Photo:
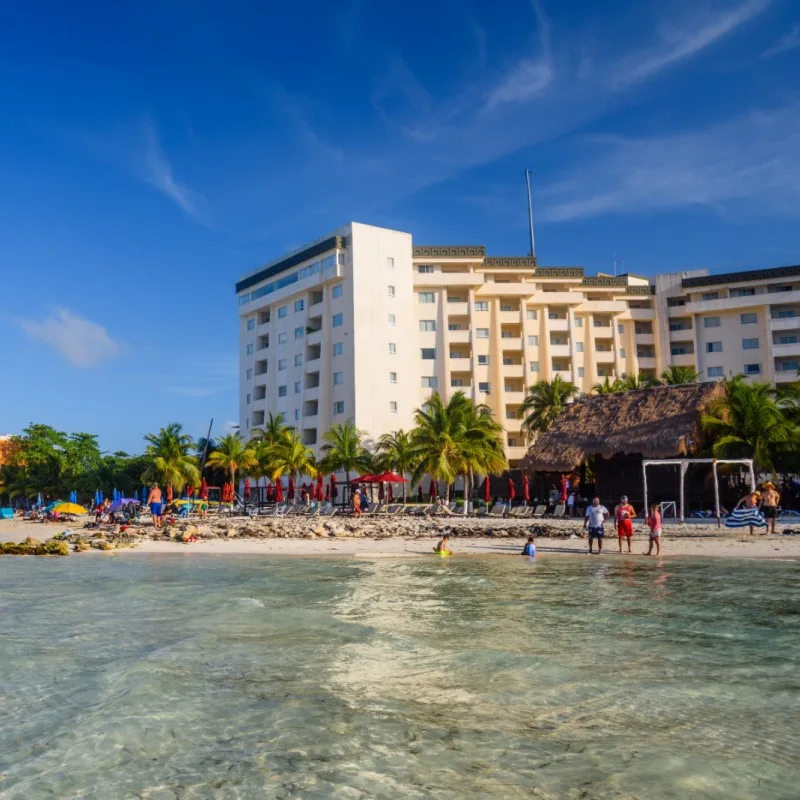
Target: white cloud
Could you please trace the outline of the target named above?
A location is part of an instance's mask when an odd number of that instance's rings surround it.
[[[120,344],[111,337],[104,326],[65,309],[58,309],[55,315],[40,321],[25,319],[17,321],[31,338],[47,343],[72,364],[82,368],[94,367],[118,355],[121,350]]]
[[[612,137],[584,140],[582,144],[599,150],[599,156],[592,163],[576,165],[575,170],[559,182],[537,192],[542,220],[565,221],[614,213],[642,213],[695,206],[704,207],[723,213],[738,211],[753,214],[800,216],[800,105],[764,112],[755,112],[708,129],[662,137],[631,139]]]
[[[616,88],[623,88],[643,81],[661,72],[665,69],[692,57],[731,33],[744,24],[759,15],[768,7],[770,0],[749,0],[703,21],[693,20],[684,24],[682,30],[665,33],[662,37],[663,42],[661,46],[635,55],[623,60],[611,81],[611,85]]]
[[[769,47],[763,54],[762,58],[771,58],[796,48],[800,46],[800,24],[797,24]]]

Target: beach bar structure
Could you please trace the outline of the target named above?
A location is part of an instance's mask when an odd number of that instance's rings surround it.
[[[626,493],[635,506],[642,508],[646,500],[675,502],[683,518],[687,513],[686,476],[695,464],[705,465],[703,476],[693,469],[689,482],[689,497],[719,508],[719,494],[715,459],[697,459],[696,455],[706,442],[701,423],[702,416],[712,401],[724,392],[722,384],[711,382],[647,388],[620,393],[586,396],[569,405],[559,416],[548,431],[540,435],[530,448],[522,467],[531,472],[562,473],[585,472],[588,463],[594,472],[595,491],[607,502]],[[653,465],[658,463],[671,469],[663,470],[645,488],[645,474],[653,475]]]

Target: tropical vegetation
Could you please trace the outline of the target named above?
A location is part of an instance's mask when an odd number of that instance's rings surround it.
[[[571,398],[578,393],[578,388],[573,384],[557,376],[551,381],[541,380],[529,387],[528,391],[519,411],[519,415],[524,418],[522,429],[532,438],[536,435],[549,429],[553,422],[564,409]]]

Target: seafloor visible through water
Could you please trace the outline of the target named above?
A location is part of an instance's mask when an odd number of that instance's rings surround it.
[[[475,797],[614,798],[796,798],[800,793],[800,565],[791,562],[588,559],[455,558],[353,560],[202,556],[166,557],[127,556],[44,559],[0,558],[0,797],[5,798],[465,798]]]

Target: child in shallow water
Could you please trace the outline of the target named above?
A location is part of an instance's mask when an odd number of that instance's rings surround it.
[[[434,552],[441,555],[450,555],[453,553],[449,548],[449,537],[445,535],[438,541],[434,549]]]

